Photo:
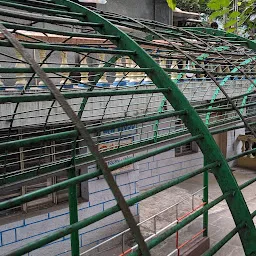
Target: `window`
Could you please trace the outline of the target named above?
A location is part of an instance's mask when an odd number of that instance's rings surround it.
[[[197,143],[193,141],[185,144],[179,147],[176,147],[175,150],[175,156],[177,157],[190,154],[197,153],[198,151],[198,147]],[[177,120],[175,123],[175,130],[177,130],[181,131],[185,128],[181,120]]]
[[[175,148],[175,155],[176,157],[185,155],[190,154],[197,153],[198,151],[198,147],[196,143],[197,142],[191,142],[189,143],[188,143],[179,147]]]
[[[0,163],[1,165],[0,174],[17,172],[25,172],[34,169],[38,169],[42,165],[58,161],[64,159],[69,159],[72,155],[72,139],[62,139],[64,140],[52,141],[47,141],[36,145],[23,147],[13,150],[0,152]],[[60,182],[66,180],[68,177],[66,170],[58,173],[54,176],[42,177],[34,180],[30,180],[26,185],[22,184],[15,184],[2,191],[0,197],[0,202],[17,197],[17,196],[32,192],[37,190]],[[17,207],[1,212],[0,217],[14,214],[21,211],[27,213],[46,208],[68,201],[68,189],[67,189],[49,194],[43,197],[21,205]],[[49,129],[49,132],[45,132],[37,129],[32,128],[30,129],[17,129],[11,136],[15,136],[15,139],[22,139],[50,133],[55,129]],[[11,138],[8,133],[1,132],[1,143]],[[80,183],[78,186],[78,196],[80,196]],[[76,170],[78,176],[80,170]]]

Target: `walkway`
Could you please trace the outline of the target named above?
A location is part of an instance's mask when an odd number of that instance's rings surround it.
[[[190,195],[202,188],[203,184],[202,174],[197,176],[180,184],[180,185],[160,193],[157,195],[143,201],[140,206],[140,210],[141,220],[142,220],[158,212],[172,204],[187,198],[180,208],[181,208],[181,212],[186,209],[191,209],[191,197]],[[209,213],[209,233],[211,245],[213,245],[231,231],[235,226],[234,222],[225,202],[222,202],[212,209]],[[215,255],[222,256],[240,256],[244,255],[241,243],[238,235],[236,235]],[[180,235],[180,244],[189,239],[195,234],[199,232],[202,228],[202,218],[198,218],[190,225],[184,228]],[[167,256],[175,247],[175,236],[173,236],[160,245],[152,251],[152,256]],[[255,184],[252,185],[244,189],[243,192],[245,199],[248,203],[251,213],[256,209],[256,193]],[[235,168],[233,173],[239,184],[241,184],[256,176],[256,172],[243,169]],[[219,187],[213,175],[210,175],[209,182],[209,202],[221,195]],[[166,225],[166,223],[170,218],[170,214],[164,214],[158,220],[159,226]],[[200,193],[194,201],[199,203]]]
[[[191,198],[191,194],[203,188],[203,178],[201,174],[176,186],[162,192],[145,200],[140,203],[140,221],[147,219],[172,205],[182,201],[179,205],[178,215],[181,216],[191,210],[192,201]],[[221,239],[233,229],[235,225],[227,206],[226,202],[222,202],[209,211],[209,233],[211,245],[213,245]],[[220,256],[243,256],[244,254],[240,240],[238,235],[236,235],[215,255]],[[202,229],[202,217],[199,217],[189,225],[182,229],[179,233],[179,246],[192,237]],[[150,251],[153,256],[165,256],[175,250],[176,236],[175,234]],[[156,217],[156,229],[159,230],[175,220],[176,216],[176,210],[175,207]],[[233,173],[240,185],[256,176],[256,172],[239,168],[233,168],[234,172]],[[245,198],[248,203],[251,212],[256,210],[256,193],[255,184],[252,185],[244,189],[243,192]],[[213,175],[210,174],[209,179],[209,201],[213,200],[221,195],[219,187]],[[147,237],[154,232],[154,225],[152,220],[144,223],[141,227],[142,233]],[[97,255],[112,256],[120,256],[121,246],[111,250],[100,253]],[[202,191],[201,191],[194,197],[194,208],[201,203]],[[126,242],[126,249],[133,245],[133,240]],[[186,250],[187,246],[184,246],[184,250]]]

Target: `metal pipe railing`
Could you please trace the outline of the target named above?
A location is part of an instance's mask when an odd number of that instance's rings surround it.
[[[172,228],[171,228],[164,233],[160,235],[156,238],[152,239],[151,241],[147,243],[148,248],[151,249],[158,245],[158,244],[162,242],[167,238],[174,234],[176,232],[181,229],[189,223],[201,215],[206,211],[207,211],[219,203],[227,198],[227,197],[232,196],[232,193],[234,192],[226,192],[228,193],[224,193],[224,194],[197,211],[189,216]],[[137,251],[131,253],[130,256],[139,256],[139,252]]]
[[[130,95],[145,94],[158,93],[167,92],[171,90],[167,88],[155,89],[140,89],[134,90],[128,89],[124,90],[124,89],[120,87],[120,89],[114,89],[116,90],[108,89],[92,91],[69,92],[62,92],[62,95],[67,99],[79,98],[86,97],[91,97],[110,96]],[[39,94],[35,95],[12,95],[12,97],[8,96],[0,96],[0,103],[7,103],[11,102],[13,103],[26,102],[47,101],[52,100],[55,98],[50,94]]]
[[[67,227],[42,238],[20,248],[14,252],[7,255],[20,255],[24,254],[30,251],[34,250],[58,239],[69,234],[85,227],[110,215],[119,211],[120,209],[118,205],[111,207],[106,210],[88,218],[80,221]],[[198,170],[185,175],[168,182],[158,187],[152,189],[130,199],[126,201],[127,205],[131,206],[151,196],[191,178],[205,171],[218,166],[218,163],[212,163]],[[48,188],[41,189],[40,192],[41,196],[46,189],[46,195],[58,190],[57,183]],[[60,183],[68,184],[65,187],[62,185],[65,189],[69,185],[84,181],[79,179],[79,177],[71,178],[71,183],[69,180]],[[33,193],[30,193],[29,200],[33,200]],[[21,196],[26,198],[26,195]],[[19,203],[22,203],[21,198]],[[54,187],[54,190],[51,188]]]
[[[10,184],[11,182],[15,182],[29,178],[33,178],[35,173],[36,176],[55,171],[58,169],[68,168],[70,160],[66,159],[67,160],[62,160],[54,163],[42,164],[39,168],[31,169],[22,173],[18,172],[8,174],[0,175],[0,184]],[[123,152],[127,152],[130,150],[138,147],[141,148],[147,145],[154,143],[154,138],[141,141],[132,145],[124,146],[124,147],[103,152],[102,153],[103,156],[106,157],[110,155],[114,155],[118,152],[119,154]],[[94,158],[90,155],[85,156],[81,155],[81,156],[76,157],[76,164],[79,165],[91,162]],[[168,135],[160,136],[158,138],[158,144],[168,139],[172,139],[173,138],[187,133],[185,132],[179,132],[177,133]],[[210,132],[213,134],[219,133],[236,129],[243,128],[245,125],[236,126],[225,128],[220,129]],[[255,151],[250,152],[246,151],[241,155],[234,156],[230,161],[234,160],[240,157],[249,154]],[[72,132],[64,132],[65,137],[72,137],[73,132],[76,134],[76,131],[70,131]],[[14,144],[21,142],[21,144],[23,140],[19,140],[18,142],[14,142]],[[250,125],[254,124],[256,122],[252,122]],[[23,144],[19,145],[22,146]],[[44,135],[47,136],[49,135]],[[35,142],[36,144],[36,139]]]
[[[238,225],[222,239],[213,246],[213,247],[203,254],[203,256],[211,256],[213,255],[220,249],[234,236],[245,226],[245,222],[242,222],[242,223]]]
[[[0,210],[1,210],[16,206],[22,203],[24,203],[56,191],[66,188],[70,186],[99,176],[103,173],[99,170],[94,172],[83,174],[81,175],[65,181],[55,184],[50,187],[45,188],[36,191],[4,202],[0,202]],[[171,145],[165,146],[151,152],[146,153],[143,155],[138,156],[126,159],[110,166],[109,165],[109,170],[112,171],[121,168],[125,166],[142,160],[147,158],[167,151],[176,147],[181,146],[196,139],[198,139],[202,136],[194,136],[193,138],[187,139],[182,142],[175,143]]]
[[[158,235],[171,226],[177,223],[178,221],[178,216],[176,216],[176,220],[165,227],[158,231],[157,232],[156,225],[156,217],[173,208],[179,205],[183,202],[187,200],[185,198],[177,203],[174,204],[155,214],[144,220],[138,223],[137,226],[140,226],[146,222],[147,222],[153,219],[154,229],[154,234],[146,238],[145,241],[149,241],[152,238]],[[94,250],[111,241],[121,236],[123,237],[124,234],[130,231],[129,227],[128,229],[125,230],[117,234],[112,237],[93,247],[87,250],[80,254],[80,255],[84,255]],[[198,207],[194,208],[193,202],[194,198],[195,195],[204,189],[204,188],[201,189],[197,191],[192,194],[192,211],[189,211],[189,215],[190,214],[200,208],[200,207],[205,204],[202,204]],[[122,255],[125,255],[123,243],[122,246]],[[136,245],[132,247],[131,250],[132,251],[137,248],[137,245]]]

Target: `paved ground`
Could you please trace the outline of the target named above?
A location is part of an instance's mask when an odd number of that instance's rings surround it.
[[[189,180],[182,183],[175,187],[160,193],[153,197],[143,201],[141,205],[141,218],[142,218],[149,213],[153,213],[165,208],[179,200],[185,198],[189,199],[183,203],[182,209],[191,209],[190,195],[202,188],[203,184],[202,174]],[[209,233],[211,244],[211,246],[221,239],[233,229],[235,225],[226,203],[222,202],[210,210],[209,215]],[[241,243],[238,235],[236,235],[215,255],[222,256],[244,256]],[[189,239],[195,234],[199,232],[202,228],[202,218],[199,218],[191,223],[191,225],[183,229],[180,235],[180,244]],[[256,211],[256,185],[253,184],[242,191],[251,212]],[[161,256],[167,256],[174,248],[174,238],[171,238],[154,250],[152,250],[152,255]],[[252,171],[236,168],[233,173],[238,183],[241,184],[255,177],[256,173]],[[213,175],[210,175],[209,184],[209,201],[213,200],[222,194],[217,183]],[[200,194],[199,194],[196,200],[195,206],[199,204]],[[168,220],[169,216],[167,218],[163,216],[163,220],[161,222]],[[256,219],[253,220],[256,224]]]
[[[191,210],[191,194],[201,189],[203,185],[203,179],[201,174],[176,186],[149,198],[140,203],[140,222],[172,205],[183,200],[179,205],[178,215],[181,216]],[[231,231],[235,226],[231,215],[225,202],[222,202],[210,210],[209,215],[209,233],[211,245],[213,245]],[[244,254],[239,237],[236,235],[215,255],[220,256],[243,256]],[[182,229],[179,235],[179,244],[181,244],[192,237],[202,229],[202,219],[200,216],[188,226]],[[176,235],[174,235],[150,251],[153,256],[165,256],[172,252],[175,248]],[[171,222],[175,220],[176,212],[175,207],[156,217],[156,226],[157,230],[161,229]],[[256,211],[256,185],[252,183],[252,185],[244,189],[243,193],[251,212]],[[235,168],[237,169],[233,172],[239,184],[241,184],[250,179],[255,177],[256,173],[252,171]],[[209,192],[210,196],[209,201],[213,200],[222,194],[214,177],[210,174],[209,185]],[[146,237],[153,233],[154,229],[153,221],[147,221],[141,228],[142,234]],[[113,256],[120,255],[120,247],[107,252],[102,253],[101,255],[108,256]],[[194,203],[195,207],[201,203],[202,192],[199,192],[195,197]],[[128,241],[126,246],[130,246],[133,241]]]

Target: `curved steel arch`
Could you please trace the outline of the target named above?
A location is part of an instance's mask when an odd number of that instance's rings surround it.
[[[240,189],[232,174],[227,162],[204,123],[196,111],[163,69],[155,62],[153,58],[130,37],[97,13],[72,2],[67,0],[55,0],[52,2],[67,7],[72,13],[78,13],[82,15],[77,19],[82,20],[86,17],[86,21],[96,24],[104,24],[95,29],[102,34],[117,36],[119,40],[111,40],[119,49],[130,51],[135,51],[131,58],[141,68],[145,68],[145,72],[159,89],[166,89],[163,93],[166,99],[176,111],[184,113],[180,117],[183,122],[186,126],[191,134],[198,144],[204,156],[206,166],[211,166],[211,170],[219,184],[222,191],[223,195],[219,200],[226,199],[239,233],[244,249],[246,255],[254,255],[256,252],[256,247],[255,243],[256,237],[256,231],[249,211]],[[110,170],[106,164],[104,157],[97,152],[96,147],[79,119],[81,116],[79,111],[78,116],[74,116],[78,130],[86,135],[82,137],[87,141],[94,151],[94,156],[97,162],[106,176],[106,180],[111,178]],[[149,255],[148,250],[145,246],[137,229],[134,221],[130,214],[124,211],[128,209],[128,205],[124,206],[124,202],[122,196],[115,193],[119,206],[123,211],[127,221],[134,233],[136,240],[140,247],[140,250],[143,255]],[[42,239],[41,244],[26,245],[21,249],[16,250],[15,255],[31,251],[33,249],[40,247],[43,243],[53,241],[58,239],[57,235],[54,237]],[[74,232],[81,227],[81,221],[73,225],[69,230],[65,230],[65,234]],[[159,239],[153,239],[148,244],[149,249],[155,246],[159,243]],[[163,240],[168,237],[171,233],[167,231],[161,236]],[[112,182],[109,187],[116,190],[116,184]],[[69,108],[65,101],[61,98],[64,108]],[[86,101],[85,97],[80,109],[83,112],[83,106]],[[61,97],[61,94],[56,92],[55,98]],[[206,206],[202,211],[207,211],[210,206]],[[139,255],[140,252],[135,252],[131,255]],[[52,91],[54,95],[54,86]],[[174,45],[174,49],[178,47]]]
[[[216,160],[220,162],[220,167],[216,168],[213,172],[224,194],[233,190],[234,195],[230,198],[226,199],[234,219],[236,225],[241,225],[242,222],[246,222],[247,232],[241,231],[239,233],[246,254],[250,255],[250,254],[255,253],[256,247],[254,238],[256,237],[255,227],[246,204],[243,198],[243,196],[235,180],[227,163],[209,132],[204,126],[202,121],[190,105],[186,98],[182,95],[175,85],[161,68],[134,42],[118,29],[107,22],[94,13],[80,6],[70,2],[69,1],[55,0],[56,3],[65,4],[74,12],[80,12],[86,15],[89,21],[98,22],[103,22],[105,27],[99,31],[102,33],[111,34],[120,36],[120,39],[117,44],[120,48],[128,50],[136,49],[136,55],[131,58],[141,67],[150,67],[154,66],[154,75],[149,73],[147,74],[156,85],[160,88],[170,88],[172,92],[164,94],[166,98],[175,110],[186,110],[187,112],[186,117],[181,117],[184,123],[193,136],[200,135],[204,137],[197,142],[201,149],[205,157],[205,163],[208,164],[212,163]],[[210,148],[213,152],[214,158],[208,155]],[[178,104],[175,102],[178,98],[182,103]]]

